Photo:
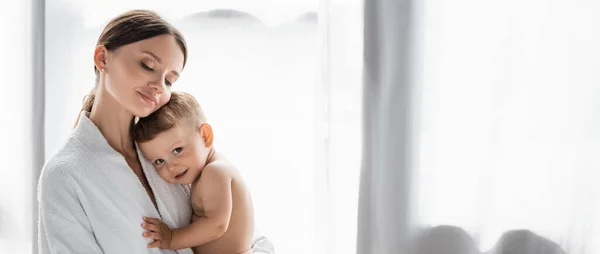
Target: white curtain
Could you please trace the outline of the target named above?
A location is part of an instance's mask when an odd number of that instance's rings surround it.
[[[43,59],[44,22],[43,1],[32,0],[1,3],[0,14],[0,29],[2,36],[0,43],[0,68],[1,86],[3,95],[0,101],[0,159],[3,163],[0,170],[0,253],[31,253],[35,250],[37,205],[35,201],[37,177],[43,161],[43,125],[43,102],[44,98],[43,75]]]
[[[512,1],[442,0],[374,0],[365,2],[364,136],[358,228],[358,253],[533,253],[600,254],[600,194],[599,181],[600,123],[599,46],[600,40],[600,3],[589,1],[516,0]]]
[[[319,115],[324,123],[319,130],[323,135],[323,150],[316,149],[317,159],[314,167],[317,172],[325,172],[314,180],[321,188],[316,190],[317,210],[317,226],[316,239],[317,247],[314,253],[330,254],[335,253],[356,253],[356,228],[358,197],[358,189],[361,154],[361,136],[362,84],[361,80],[363,61],[363,6],[361,0],[320,0],[319,24],[321,45],[320,70],[320,92],[316,95],[322,95],[323,99],[316,97],[323,103]]]

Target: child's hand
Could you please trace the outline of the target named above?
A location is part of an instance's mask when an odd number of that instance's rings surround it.
[[[172,230],[164,223],[160,220],[155,218],[143,217],[144,223],[142,225],[143,228],[148,230],[151,232],[144,232],[143,235],[145,237],[154,239],[154,242],[148,244],[148,248],[154,248],[169,249],[171,244],[172,236]]]

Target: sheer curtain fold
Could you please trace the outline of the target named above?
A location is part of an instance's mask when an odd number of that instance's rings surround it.
[[[364,19],[364,52],[365,63],[363,76],[363,156],[359,200],[357,252],[361,254],[374,253],[401,253],[409,243],[410,215],[409,199],[410,195],[411,142],[410,138],[411,97],[412,86],[410,69],[413,25],[412,18],[412,0],[377,0],[365,2]]]

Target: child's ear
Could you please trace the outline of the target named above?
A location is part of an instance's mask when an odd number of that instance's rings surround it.
[[[205,143],[205,146],[208,147],[212,146],[213,142],[213,134],[212,127],[207,123],[203,123],[200,127],[200,133]]]

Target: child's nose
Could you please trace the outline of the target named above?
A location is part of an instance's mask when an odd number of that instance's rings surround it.
[[[169,164],[169,171],[173,172],[177,170],[178,170],[179,166],[175,163],[171,163],[173,164]]]

